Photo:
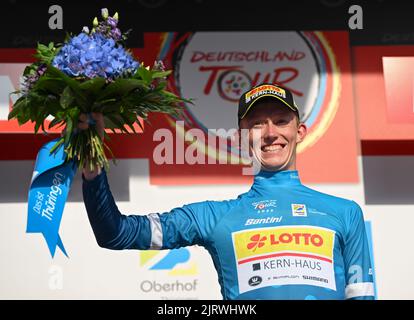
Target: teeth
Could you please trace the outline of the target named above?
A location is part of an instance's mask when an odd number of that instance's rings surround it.
[[[270,152],[280,150],[284,148],[280,145],[269,145],[271,146],[267,146],[263,147],[263,151],[268,152]]]

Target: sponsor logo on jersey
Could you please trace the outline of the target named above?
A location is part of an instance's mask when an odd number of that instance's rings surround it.
[[[247,219],[244,225],[246,226],[250,225],[265,224],[281,223],[283,217],[281,216],[278,217],[273,217],[261,218],[257,219],[255,218],[251,218]]]
[[[305,217],[307,216],[307,212],[306,207],[304,204],[291,204],[292,211],[292,215],[298,217]]]
[[[248,284],[251,286],[255,286],[259,285],[262,281],[262,278],[259,276],[254,276],[249,279]]]
[[[245,260],[258,255],[270,254],[274,254],[286,251],[300,253],[313,254],[322,259],[332,261],[332,249],[334,238],[334,234],[331,230],[327,229],[310,226],[280,226],[276,227],[272,227],[256,229],[244,230],[233,234],[233,239],[236,245],[236,256],[239,264]]]
[[[264,201],[254,202],[253,201],[252,205],[257,212],[260,213],[265,213],[272,212],[275,210],[273,209],[277,207],[277,200],[262,200]]]
[[[232,233],[234,254],[236,259],[240,293],[252,290],[249,280],[254,276],[260,276],[263,280],[255,286],[256,288],[276,285],[297,284],[318,286],[336,290],[333,261],[333,254],[335,239],[335,231],[326,228],[304,225],[298,226],[279,226],[249,229]]]

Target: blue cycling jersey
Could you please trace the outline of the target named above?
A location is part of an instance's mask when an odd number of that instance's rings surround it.
[[[207,201],[186,205],[163,214],[135,215],[125,216],[120,213],[112,197],[105,172],[90,181],[83,180],[84,201],[93,230],[99,245],[111,249],[169,249],[192,245],[200,245],[206,248],[213,259],[224,299],[374,299],[374,290],[370,258],[362,211],[355,202],[318,192],[301,184],[297,171],[260,172],[255,178],[251,189],[236,199],[225,201]]]

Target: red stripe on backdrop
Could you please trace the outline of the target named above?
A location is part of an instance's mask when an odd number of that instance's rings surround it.
[[[58,137],[58,134],[42,135],[44,134],[0,134],[0,160],[34,160],[36,157],[39,150],[43,144]],[[110,134],[110,141],[107,142],[114,154],[116,158],[133,158],[147,158],[151,155],[152,147],[142,138],[142,134]],[[107,155],[109,157],[108,152]]]
[[[410,156],[414,155],[414,140],[361,140],[361,152],[363,156]]]
[[[33,56],[35,53],[35,49],[29,48],[20,49],[10,48],[1,48],[0,51],[0,62],[5,63],[30,63],[35,61],[35,58]]]
[[[0,147],[1,151],[0,156],[0,160],[35,160],[37,153],[43,144],[59,136],[58,134],[51,134],[48,136],[41,134],[33,135],[35,134],[0,134]]]
[[[0,154],[0,160],[34,160],[40,147],[47,142],[58,137],[58,134],[51,134],[47,136],[40,134],[2,134],[0,137],[0,147],[2,151]],[[110,134],[111,140],[109,143],[116,157],[129,159],[138,158],[152,158],[151,154],[153,146],[148,145],[149,140],[144,138],[141,134],[124,134],[120,135],[116,134]],[[387,140],[369,141],[365,140],[361,142],[361,151],[363,156],[414,156],[414,140],[402,140],[396,141],[392,140],[386,141]],[[170,178],[170,184],[175,184],[178,175],[184,180],[186,176],[189,180],[193,175],[205,170],[205,166],[199,165],[193,166],[193,170],[186,171],[181,169],[179,165],[164,165],[158,167],[157,174],[154,174],[152,178],[156,182],[161,179],[164,180],[164,184],[168,184],[168,173],[174,172]],[[226,168],[226,172],[221,172],[218,165],[209,165],[217,170],[217,176],[221,176],[226,173],[230,176],[236,172],[232,172],[232,170],[240,172],[240,167],[236,166],[231,168]],[[238,183],[247,183],[250,178],[242,177]],[[154,170],[156,166],[151,160],[150,165]],[[210,179],[217,180],[217,177],[210,177]]]
[[[162,33],[155,33],[147,32],[144,36],[145,49],[141,48],[130,48],[136,58],[141,62],[143,62],[147,65],[152,65],[157,56],[158,52],[162,39],[161,40]],[[35,61],[34,55],[36,52],[36,48],[24,48],[20,49],[16,48],[0,48],[0,62],[5,63],[31,63]]]

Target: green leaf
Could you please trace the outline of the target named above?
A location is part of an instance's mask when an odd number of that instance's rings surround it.
[[[80,89],[90,92],[95,95],[99,92],[104,85],[105,85],[106,81],[105,79],[101,77],[97,77],[86,81],[80,84]]]
[[[36,54],[34,56],[39,59],[39,62],[49,64],[51,63],[54,57],[55,53],[53,49],[54,49],[54,47],[53,43],[49,43],[49,45],[47,46],[40,43],[38,43],[37,48]]]
[[[63,91],[60,97],[60,104],[64,110],[70,108],[75,99],[74,96],[72,89],[68,86],[63,90]]]
[[[64,141],[65,147],[69,144],[72,133],[73,128],[73,124],[72,119],[68,117],[66,120],[66,125],[64,137]]]
[[[26,76],[30,74],[36,70],[38,65],[38,63],[33,63],[25,67],[23,74],[23,76]]]
[[[21,108],[13,108],[8,115],[8,120],[10,120],[16,117],[17,117],[17,116],[21,110],[19,109]]]
[[[68,111],[67,110],[67,114],[75,123],[73,124],[77,124],[80,113],[80,109],[79,108],[75,106],[76,107],[74,107]]]
[[[158,71],[152,72],[152,77],[153,79],[160,78],[164,78],[170,75],[172,71],[170,70],[166,71]]]
[[[59,125],[58,127],[62,126],[64,123],[64,121],[63,120],[58,118],[54,118],[49,124],[48,128],[50,129],[58,125]]]
[[[53,146],[50,150],[50,153],[52,153],[64,142],[64,138],[62,138],[58,140]]]
[[[108,102],[104,104],[97,104],[99,103],[94,104],[93,111],[95,112],[99,112],[105,115],[105,114],[112,113],[120,113],[121,111],[120,112],[122,101],[119,99],[112,99],[115,101],[111,102],[108,101]]]
[[[49,50],[50,49],[46,46],[40,43],[38,43],[37,47],[37,51],[42,54],[47,53]]]
[[[64,81],[58,78],[54,77],[43,76],[38,79],[38,80],[33,88],[33,89],[38,90],[43,90],[49,92],[50,92],[56,95],[60,95],[64,89],[66,85]]]
[[[87,112],[89,111],[90,104],[85,95],[80,88],[80,83],[74,79],[71,78],[58,69],[50,65],[48,65],[46,73],[52,76],[57,77],[61,79],[73,90],[73,94],[79,105],[82,109],[82,111]]]
[[[62,111],[62,107],[60,103],[60,99],[54,96],[47,96],[46,100],[45,100],[44,104],[46,107],[46,108],[48,115],[56,116],[56,114],[60,111]]]
[[[143,65],[139,67],[137,71],[138,75],[140,76],[145,83],[149,85],[152,81],[152,76],[151,71],[147,70]]]
[[[30,110],[27,106],[26,104],[25,107],[22,108],[17,117],[17,118],[19,125],[21,125],[27,122],[31,119],[31,115]]]
[[[43,122],[37,122],[36,121],[34,130],[35,134],[37,133],[42,123]]]
[[[92,107],[92,111],[97,112],[103,113],[104,114],[108,112],[119,110],[120,100],[119,98],[112,98],[103,100],[100,101],[96,101],[94,102]]]
[[[118,78],[113,82],[108,85],[102,93],[102,94],[97,97],[97,101],[101,101],[110,97],[120,97],[127,94],[133,90],[141,88],[142,89],[148,89],[144,81],[136,79],[132,79]]]
[[[115,125],[114,128],[119,129],[123,132],[127,132],[125,128],[124,127],[124,123],[121,118],[120,115],[112,114],[108,114],[107,117],[111,122]]]
[[[114,124],[108,116],[104,116],[104,122],[105,128],[110,129],[114,132],[114,129],[118,128],[118,127],[115,123]]]
[[[24,107],[26,103],[25,98],[23,97],[21,98],[19,98],[14,104],[11,111],[10,112],[8,116],[8,120],[10,120],[16,117],[17,117]]]

